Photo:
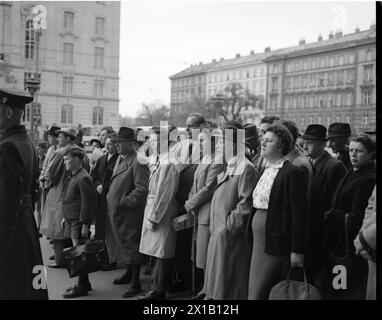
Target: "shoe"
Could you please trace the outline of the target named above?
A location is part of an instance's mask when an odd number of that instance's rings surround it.
[[[160,291],[152,290],[143,295],[138,297],[137,299],[140,300],[165,300],[165,293],[164,291]]]
[[[206,295],[205,293],[201,293],[197,294],[198,295],[192,297],[191,300],[205,300],[203,299],[207,296]]]
[[[65,293],[64,292],[63,297],[67,299],[74,298],[75,298],[88,295],[88,291],[86,288],[76,285],[72,287],[67,289]]]
[[[110,263],[107,267],[102,268],[102,271],[110,271],[116,269],[117,263],[115,262]]]
[[[114,279],[113,282],[114,285],[118,285],[129,284],[131,281],[132,276],[131,273],[124,273],[121,277]]]
[[[49,258],[49,260],[55,260],[55,255],[51,255]]]
[[[66,267],[65,265],[61,265],[57,264],[55,262],[53,263],[48,264],[48,267],[53,268],[59,269],[62,268],[66,268]]]
[[[128,287],[127,291],[122,294],[122,297],[125,298],[129,298],[133,297],[137,295],[142,291],[140,286],[136,287],[128,286]]]

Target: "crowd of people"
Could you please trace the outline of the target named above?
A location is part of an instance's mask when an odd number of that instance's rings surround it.
[[[166,128],[154,127],[142,136],[142,129],[121,127],[117,133],[110,127],[105,127],[100,131],[99,138],[91,141],[93,152],[88,158],[74,129],[52,126],[47,133],[49,148],[43,142],[38,145],[40,168],[40,198],[36,207],[38,227],[41,233],[52,240],[55,260],[49,267],[64,268],[63,248],[82,243],[91,236],[90,225],[95,224],[95,239],[105,241],[111,264],[106,270],[113,270],[117,265],[125,267],[123,274],[113,281],[114,285],[126,285],[125,298],[136,297],[141,300],[166,299],[166,293],[193,288],[193,299],[223,299],[256,300],[267,299],[273,286],[285,279],[290,268],[305,268],[310,283],[318,287],[324,299],[375,299],[375,195],[376,173],[375,163],[376,143],[372,132],[353,135],[347,123],[333,123],[328,128],[319,124],[310,124],[302,135],[294,122],[273,117],[264,117],[259,127],[251,123],[243,125],[237,120],[228,121],[220,128],[200,114],[191,114],[185,123],[189,137],[182,139],[173,125]],[[72,298],[87,295],[92,288],[88,276],[82,275],[75,286],[67,289],[63,297]],[[338,288],[332,284],[337,275],[332,269],[339,263],[345,266],[345,286]],[[144,273],[151,274],[151,290],[142,294],[141,267],[145,265]],[[240,139],[240,132],[244,132],[245,145]]]

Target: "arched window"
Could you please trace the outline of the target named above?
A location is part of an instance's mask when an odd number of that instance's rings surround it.
[[[73,123],[73,106],[69,105],[63,105],[61,111],[61,123],[64,124],[69,124]]]
[[[92,120],[93,125],[103,125],[103,107],[94,107],[93,110],[93,122]]]

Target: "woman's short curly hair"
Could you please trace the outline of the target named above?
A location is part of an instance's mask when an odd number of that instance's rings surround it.
[[[280,145],[282,151],[282,155],[285,156],[289,153],[293,145],[293,138],[291,134],[287,128],[283,125],[279,123],[275,123],[270,126],[265,132],[271,132],[278,137],[278,141]]]
[[[360,143],[366,148],[369,153],[377,151],[376,150],[376,142],[369,136],[365,134],[359,134],[355,136],[350,138],[349,142],[356,142]]]

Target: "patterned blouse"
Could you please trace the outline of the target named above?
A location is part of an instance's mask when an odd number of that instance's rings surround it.
[[[275,179],[279,170],[283,165],[285,160],[283,158],[270,165],[267,162],[266,167],[255,188],[253,194],[253,207],[257,209],[262,209],[267,210],[268,208],[269,200],[272,187]]]

